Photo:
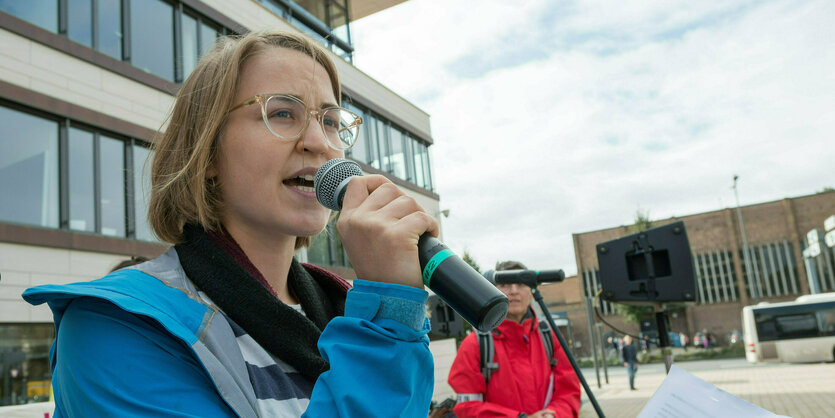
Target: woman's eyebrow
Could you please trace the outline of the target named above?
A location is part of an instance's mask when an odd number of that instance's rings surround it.
[[[334,103],[325,102],[320,105],[319,108],[322,109],[334,107],[339,107],[339,105]],[[286,95],[295,98],[303,103],[307,104],[307,103],[301,96],[294,94],[287,93]]]

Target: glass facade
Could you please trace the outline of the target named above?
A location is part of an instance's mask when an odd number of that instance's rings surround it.
[[[199,57],[211,48],[218,37],[231,31],[190,10],[177,1],[157,0],[126,1],[122,0],[66,0],[65,6],[58,0],[0,0],[0,10],[36,25],[119,60],[125,61],[149,73],[171,82],[181,83],[193,69]],[[62,29],[60,24],[62,15],[66,23]],[[123,10],[128,10],[127,16],[123,16]],[[123,4],[130,4],[127,8],[123,8]],[[175,33],[179,25],[180,34]],[[125,49],[128,44],[127,55]]]
[[[154,240],[147,219],[147,198],[150,187],[147,170],[148,148],[135,140],[116,138],[95,129],[77,126],[72,122],[0,105],[0,125],[13,127],[0,133],[0,193],[21,196],[11,204],[0,206],[0,220],[4,221],[144,240]],[[179,83],[192,72],[201,56],[211,48],[219,37],[232,32],[176,0],[0,0],[0,10],[143,70],[168,81]],[[347,103],[347,107],[363,117],[364,122],[357,145],[348,153],[351,158],[432,191],[428,145],[386,118],[361,106]],[[348,60],[351,56],[349,0],[257,0],[270,10]],[[310,257],[327,253],[325,264],[348,265],[334,226],[330,232],[314,242]],[[66,150],[60,155],[59,135],[65,135]],[[27,172],[26,181],[19,181],[12,173]],[[65,192],[59,191],[59,183],[67,185]]]
[[[400,178],[427,190],[433,190],[431,179],[428,145],[416,138],[407,131],[369,110],[362,108],[345,97],[342,104],[347,108],[363,118],[357,143],[348,151],[347,156],[357,161],[367,164],[373,168],[388,172]]]
[[[348,0],[257,0],[268,9],[314,39],[330,49],[336,54],[349,62],[352,62],[353,47],[351,45],[348,10]]]
[[[59,21],[58,18],[58,0],[0,0],[0,11],[10,14],[40,27],[49,31],[57,33]]]
[[[110,236],[154,241],[146,220],[147,204],[146,193],[150,187],[149,168],[145,161],[150,151],[139,142],[114,137],[98,130],[72,126],[69,120],[58,121],[23,110],[0,104],[0,125],[7,129],[0,130],[0,196],[14,196],[16,199],[4,199],[0,209],[0,221],[94,233]],[[66,167],[66,213],[62,213],[59,189],[59,167]],[[66,134],[66,149],[61,152],[59,139],[62,129]],[[143,192],[129,197],[126,192],[129,181],[134,189]],[[131,204],[136,215],[133,221],[126,215]],[[129,228],[136,233],[128,234]]]
[[[67,0],[68,13],[67,32],[67,36],[74,41],[80,43],[89,47],[93,47],[93,35],[92,30],[93,26],[92,22],[93,16],[93,0]]]
[[[95,232],[96,228],[95,219],[95,194],[94,133],[75,128],[70,128],[69,135],[69,229],[88,232]]]
[[[51,389],[51,375],[49,357],[49,350],[55,335],[53,323],[47,324],[0,324],[0,406],[22,404],[36,402],[44,402],[49,400]]]
[[[99,158],[98,167],[100,167],[100,182],[99,201],[101,213],[101,233],[108,236],[125,237],[126,209],[125,172],[126,174],[124,154],[126,143],[120,140],[99,135]]]
[[[133,198],[128,201],[132,201],[135,209],[135,237],[140,240],[147,241],[154,241],[155,239],[147,218],[149,201],[151,188],[150,175],[151,160],[152,154],[151,150],[143,145],[132,144],[133,170],[130,177],[134,180],[133,191]]]
[[[132,7],[130,15],[131,50],[131,63],[136,67],[170,81],[175,81],[174,54],[174,9],[171,5],[160,0],[145,0],[140,7]]]
[[[4,202],[0,206],[0,221],[55,228],[59,227],[59,209],[58,170],[59,164],[58,143],[59,127],[56,121],[40,117],[11,108],[0,106],[0,155],[0,199]]]
[[[123,56],[122,50],[123,40],[123,34],[121,22],[122,12],[122,4],[121,0],[93,0],[97,2],[97,17],[96,21],[97,25],[96,49],[116,59],[121,60]]]
[[[337,218],[329,222],[324,231],[313,238],[311,245],[307,251],[308,262],[315,264],[351,268],[350,262],[344,249],[336,227]]]

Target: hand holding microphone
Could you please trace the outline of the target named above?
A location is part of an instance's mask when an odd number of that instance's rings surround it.
[[[407,197],[396,186],[383,176],[375,175],[354,178],[346,187],[342,210],[337,225],[346,250],[359,278],[371,281],[388,282],[423,288],[418,261],[417,243],[421,234],[437,235],[439,231],[437,222],[423,210],[414,200]]]
[[[333,159],[321,166],[315,176],[314,185],[319,203],[333,210],[344,209],[338,222],[338,228],[347,252],[360,278],[368,280],[395,283],[421,287],[425,284],[477,329],[484,331],[494,328],[503,321],[507,313],[508,303],[506,296],[434,237],[438,234],[438,223],[421,209],[419,205],[383,176],[362,176],[362,171],[355,162],[344,159]]]

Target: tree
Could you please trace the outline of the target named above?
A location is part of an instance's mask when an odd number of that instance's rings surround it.
[[[822,190],[818,192],[819,194],[822,193],[832,192],[835,191],[835,188],[827,186],[822,189]]]
[[[637,323],[649,313],[653,311],[652,307],[646,306],[638,306],[619,304],[614,304],[616,312],[624,317],[625,322],[630,322]],[[637,209],[635,216],[635,223],[629,227],[630,235],[650,229],[653,225],[650,219],[649,210],[643,211]]]
[[[647,230],[653,227],[652,221],[650,219],[650,214],[649,210],[643,211],[640,209],[638,209],[635,214],[635,219],[634,224],[629,227],[630,234],[633,234]]]
[[[464,249],[462,257],[462,260],[465,262],[478,272],[482,273],[479,266],[469,253],[467,249]]]

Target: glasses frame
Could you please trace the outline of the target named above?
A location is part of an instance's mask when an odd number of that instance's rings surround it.
[[[328,146],[336,150],[344,151],[353,147],[359,139],[359,130],[363,120],[361,116],[343,107],[337,106],[333,106],[322,108],[311,108],[303,101],[295,96],[279,93],[271,93],[267,94],[258,94],[245,100],[229,109],[228,114],[240,108],[258,103],[260,106],[263,121],[268,131],[274,136],[282,140],[289,142],[297,140],[305,134],[312,116],[317,120],[321,131],[327,140]],[[274,132],[269,123],[266,106],[269,100],[274,97],[279,97],[289,99],[301,104],[306,110],[302,128],[299,133],[292,137],[286,137]],[[338,146],[332,143],[327,134],[323,122],[323,117],[326,112],[334,109],[346,112],[352,115],[356,118],[354,122],[346,128],[351,128],[356,127],[356,139],[352,144],[347,146],[340,140]]]

